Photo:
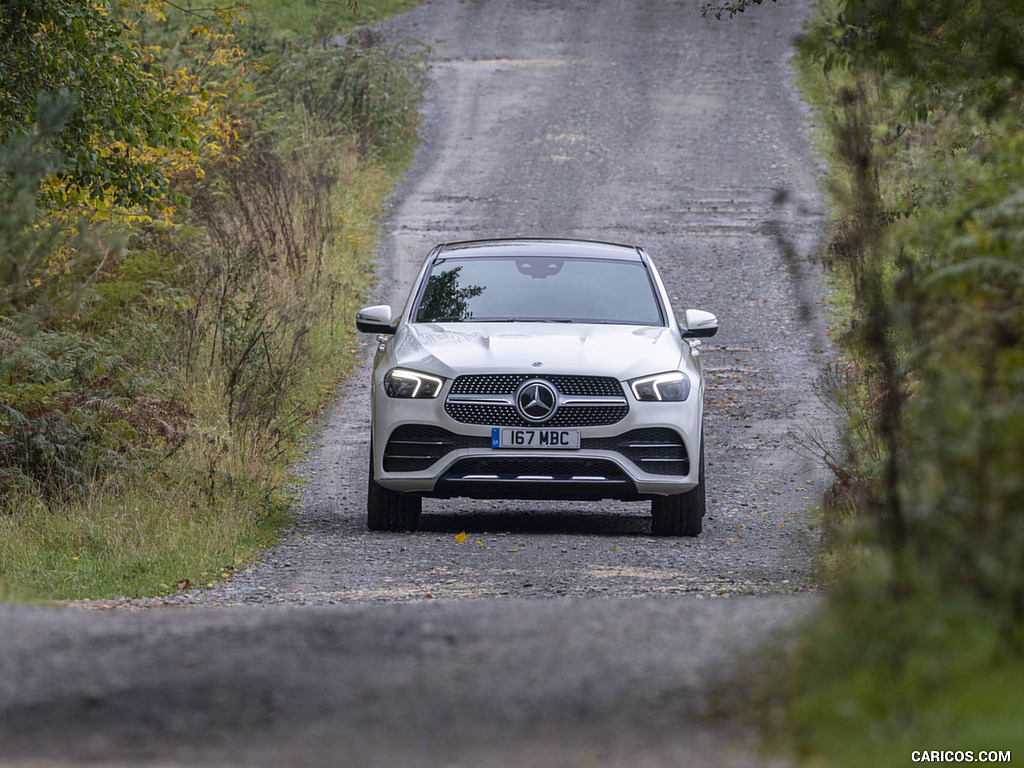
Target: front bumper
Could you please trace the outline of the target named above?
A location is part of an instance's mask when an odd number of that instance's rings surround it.
[[[613,424],[580,427],[580,448],[568,450],[491,448],[491,425],[457,422],[445,411],[445,394],[433,400],[405,400],[389,398],[378,390],[373,403],[373,464],[376,481],[384,488],[435,497],[583,500],[603,499],[636,500],[687,492],[696,487],[701,435],[701,404],[698,391],[683,403],[631,401],[625,417]]]

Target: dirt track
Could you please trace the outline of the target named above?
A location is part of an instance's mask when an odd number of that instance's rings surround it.
[[[400,305],[419,261],[436,241],[515,235],[567,236],[640,243],[655,257],[678,305],[715,311],[723,331],[704,346],[709,376],[707,431],[709,515],[697,540],[652,538],[646,505],[427,501],[420,534],[380,535],[366,531],[363,514],[368,426],[366,367],[344,387],[308,458],[300,524],[261,564],[227,584],[171,602],[216,609],[124,611],[144,604],[109,602],[114,611],[59,611],[0,606],[0,762],[46,760],[62,765],[90,760],[134,765],[595,766],[762,765],[737,726],[701,720],[700,713],[738,666],[739,653],[808,609],[813,510],[828,478],[791,448],[793,431],[825,418],[809,387],[828,351],[811,261],[825,216],[786,59],[805,4],[784,0],[727,22],[701,19],[698,2],[436,0],[407,13],[391,27],[432,46],[432,86],[425,109],[424,141],[416,167],[395,197],[381,247],[377,300]]]

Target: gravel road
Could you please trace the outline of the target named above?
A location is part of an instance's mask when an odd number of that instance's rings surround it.
[[[171,599],[103,601],[61,610],[0,605],[0,765],[295,766],[767,766],[740,725],[703,716],[708,705],[729,690],[755,646],[814,607],[811,566],[816,508],[829,478],[791,445],[801,429],[827,428],[827,415],[810,387],[829,352],[813,263],[826,216],[788,63],[791,42],[808,10],[806,0],[781,0],[725,22],[702,18],[697,0],[429,0],[387,26],[430,46],[431,79],[417,164],[395,195],[383,234],[374,301],[401,305],[422,257],[438,241],[505,236],[580,237],[643,245],[657,261],[678,309],[694,307],[717,313],[723,329],[703,346],[708,374],[707,448],[708,516],[697,539],[652,538],[647,504],[425,500],[420,533],[380,535],[364,528],[370,347],[323,423],[304,466],[298,523],[265,558],[224,584]]]

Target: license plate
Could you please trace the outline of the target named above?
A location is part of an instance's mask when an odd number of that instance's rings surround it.
[[[580,446],[580,430],[550,429],[492,428],[491,441],[491,448],[525,448],[578,450]]]

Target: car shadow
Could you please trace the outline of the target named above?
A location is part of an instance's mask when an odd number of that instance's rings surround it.
[[[545,534],[558,533],[609,536],[651,536],[650,515],[583,512],[537,511],[508,513],[497,511],[468,510],[464,512],[426,511],[419,518],[418,530],[425,532],[452,533],[528,533]]]

